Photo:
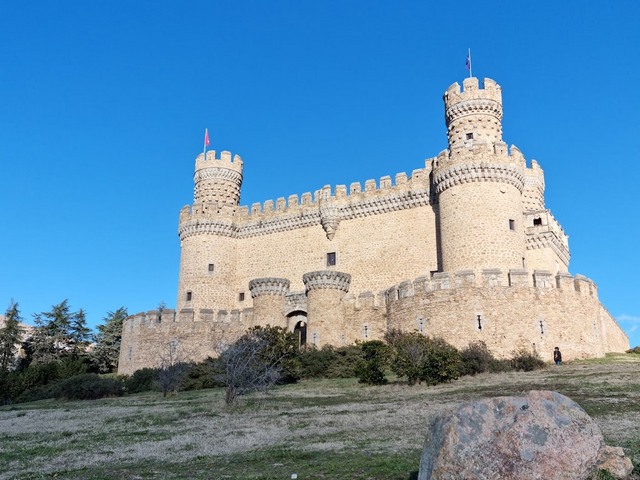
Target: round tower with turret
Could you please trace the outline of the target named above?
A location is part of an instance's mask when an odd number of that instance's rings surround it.
[[[194,201],[192,206],[184,206],[180,213],[179,230],[181,249],[177,310],[193,309],[196,316],[202,308],[228,309],[235,303],[236,285],[236,243],[234,235],[234,215],[239,203],[243,171],[243,162],[239,155],[232,156],[230,152],[224,150],[217,159],[215,151],[208,151],[206,157],[202,154],[196,158],[194,178]]]
[[[449,149],[441,153],[434,162],[433,175],[433,184],[439,206],[439,225],[441,253],[441,270],[447,272],[472,270],[478,275],[491,271],[506,281],[509,269],[524,269],[525,245],[525,227],[523,223],[523,210],[522,195],[525,178],[525,159],[520,155],[510,156],[506,145],[502,140],[502,100],[501,87],[491,79],[484,79],[484,85],[480,86],[477,78],[466,78],[462,90],[456,82],[444,93],[445,112]]]

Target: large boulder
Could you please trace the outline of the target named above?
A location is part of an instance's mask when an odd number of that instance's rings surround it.
[[[598,467],[601,452],[604,448],[603,436],[599,428],[580,406],[570,399],[556,392],[546,391],[532,391],[525,397],[495,397],[460,405],[452,412],[442,414],[435,418],[429,430],[421,460],[418,479],[487,480],[505,479],[584,480],[590,477]]]

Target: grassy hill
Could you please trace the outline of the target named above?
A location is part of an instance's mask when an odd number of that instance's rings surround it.
[[[306,381],[277,388],[270,393],[248,396],[239,407],[229,408],[224,405],[224,392],[220,389],[186,392],[167,398],[156,393],[82,402],[45,401],[0,407],[0,479],[37,479],[41,478],[98,479],[290,479],[295,472],[298,479],[388,479],[408,480],[415,477],[427,427],[435,414],[457,402],[498,395],[516,395],[534,389],[556,390],[577,401],[598,423],[608,444],[624,447],[640,474],[640,355],[628,354],[611,356],[600,360],[579,362],[528,373],[514,372],[464,377],[452,383],[429,387],[423,385],[409,386],[395,382],[379,387],[364,387],[354,379]]]

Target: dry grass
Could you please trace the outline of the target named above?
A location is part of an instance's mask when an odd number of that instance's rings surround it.
[[[585,362],[528,373],[485,374],[434,387],[418,386],[410,387],[397,383],[376,387],[364,387],[351,380],[318,380],[277,388],[269,395],[262,394],[249,397],[238,407],[230,409],[224,406],[222,390],[212,390],[184,393],[164,400],[158,393],[87,402],[39,402],[0,408],[0,479],[23,478],[44,478],[55,475],[61,478],[238,478],[289,478],[283,474],[272,476],[265,472],[265,462],[272,469],[302,468],[302,459],[313,467],[304,478],[340,478],[330,475],[333,468],[350,469],[344,459],[363,460],[365,471],[372,459],[395,459],[396,464],[417,462],[427,426],[435,414],[461,401],[489,396],[518,394],[533,389],[550,389],[559,391],[578,401],[595,419],[610,444],[623,446],[640,464],[640,355],[620,357],[625,361]],[[410,478],[411,470],[393,476],[379,472],[352,473],[351,478]]]

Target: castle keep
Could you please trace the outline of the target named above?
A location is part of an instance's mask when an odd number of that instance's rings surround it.
[[[551,360],[554,346],[559,346],[566,359],[603,356],[607,352],[629,349],[628,337],[598,300],[597,287],[588,277],[568,274],[570,256],[567,236],[544,203],[544,172],[534,159],[528,165],[521,151],[502,140],[502,88],[491,79],[466,78],[461,88],[456,82],[444,93],[445,115],[449,148],[412,172],[349,185],[326,186],[317,191],[239,207],[243,170],[243,159],[226,151],[196,157],[193,206],[184,206],[178,219],[181,254],[176,310],[153,311],[128,317],[123,328],[119,373],[129,374],[139,368],[157,366],[160,354],[170,345],[189,359],[200,360],[214,354],[216,344],[231,341],[253,325],[278,325],[299,333],[301,343],[339,346],[382,337],[392,327],[442,337],[460,349],[472,341],[483,340],[497,356],[506,356],[519,347],[538,351],[544,360]]]

